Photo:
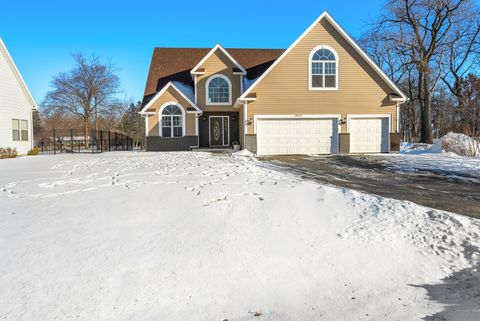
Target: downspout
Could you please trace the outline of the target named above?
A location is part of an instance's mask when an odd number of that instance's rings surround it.
[[[248,123],[248,104],[244,102],[243,104],[244,112],[243,110],[244,116],[243,122],[244,128],[244,141],[243,141],[245,146],[243,146],[243,149],[246,149],[246,138],[248,127],[247,123]]]
[[[400,104],[401,103],[397,102],[396,111],[397,115],[396,120],[396,131],[399,135],[400,133]]]
[[[149,136],[148,123],[148,119],[149,115],[147,113],[145,116],[145,137],[148,137]]]

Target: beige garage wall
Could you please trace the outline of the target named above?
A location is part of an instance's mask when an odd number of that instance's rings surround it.
[[[254,119],[254,115],[295,114],[341,114],[343,118],[350,114],[387,114],[392,116],[392,127],[395,131],[397,118],[396,103],[389,101],[388,97],[393,91],[386,83],[364,60],[356,51],[334,28],[327,20],[323,19],[319,24],[314,27],[254,89],[257,100],[248,104],[248,118]],[[339,57],[338,65],[339,83],[338,90],[318,91],[309,90],[309,56],[312,50],[319,45],[327,45],[335,49]],[[248,134],[254,134],[253,122],[248,128]],[[342,127],[342,132],[347,132],[346,123]]]

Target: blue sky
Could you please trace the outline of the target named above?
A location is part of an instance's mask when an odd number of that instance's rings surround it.
[[[78,50],[88,53],[94,53],[105,59],[111,60],[118,68],[124,95],[138,100],[142,98],[153,47],[212,47],[218,42],[224,47],[261,48],[286,48],[325,10],[329,11],[340,24],[354,37],[361,34],[370,18],[375,17],[385,0],[354,1],[326,0],[307,1],[303,0],[289,1],[185,1],[152,1],[138,0],[125,3],[118,1],[85,0],[77,1],[26,1],[4,0],[0,14],[0,33],[37,102],[41,102],[49,88],[49,84],[53,76],[72,67],[71,53]]]

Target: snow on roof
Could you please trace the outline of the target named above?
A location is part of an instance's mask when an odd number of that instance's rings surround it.
[[[193,102],[195,99],[194,89],[190,86],[178,81],[172,81],[172,84],[179,90],[190,100]]]
[[[261,76],[254,78],[253,79],[249,79],[246,77],[243,78],[243,90],[245,91]]]

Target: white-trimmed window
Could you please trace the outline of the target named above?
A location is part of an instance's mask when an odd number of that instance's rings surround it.
[[[12,119],[12,140],[15,141],[28,141],[28,120]]]
[[[206,86],[207,105],[231,105],[231,89],[232,91],[231,81],[226,76],[219,74],[211,76],[207,81]]]
[[[183,117],[184,117],[182,109],[178,105],[170,104],[161,109],[161,136],[165,138],[174,137],[183,137]]]
[[[310,71],[309,88],[314,90],[329,89],[338,89],[338,57],[334,49],[326,45],[322,45],[315,48],[312,51],[310,55],[309,64]]]

